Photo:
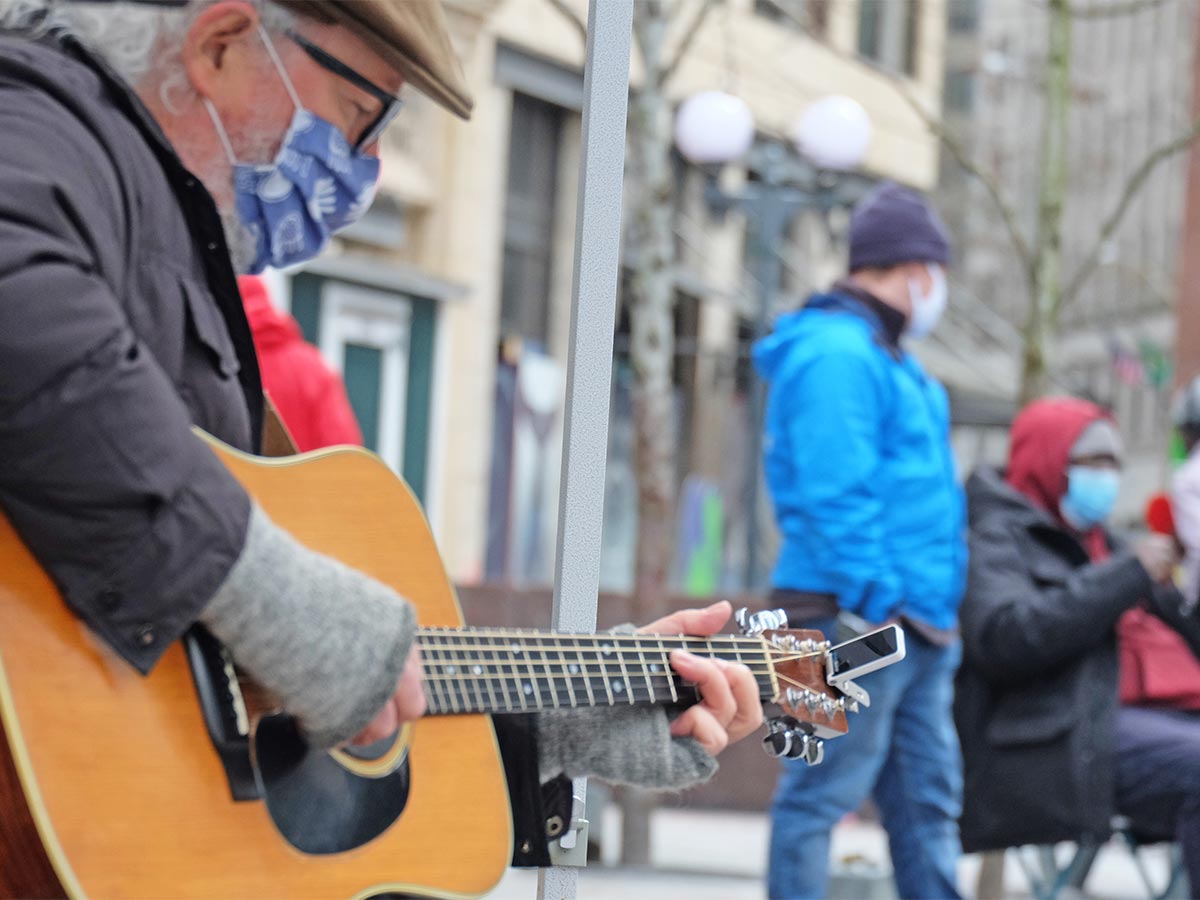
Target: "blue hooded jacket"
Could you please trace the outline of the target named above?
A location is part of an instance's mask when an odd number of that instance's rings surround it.
[[[783,542],[773,576],[774,587],[835,595],[839,606],[876,623],[901,615],[940,629],[953,629],[964,586],[966,557],[964,496],[957,477],[949,437],[949,406],[945,390],[908,354],[889,342],[881,317],[863,301],[837,292],[814,296],[802,310],[780,318],[774,332],[754,345],[754,362],[769,385],[765,422],[765,472]]]

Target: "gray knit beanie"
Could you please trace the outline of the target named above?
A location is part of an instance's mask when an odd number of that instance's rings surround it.
[[[890,182],[885,182],[875,188],[853,209],[849,232],[849,268],[851,272],[866,268],[884,268],[909,262],[929,262],[948,265],[951,257],[949,234],[938,215],[920,194]]]
[[[1123,459],[1124,451],[1122,438],[1115,425],[1107,419],[1097,419],[1089,424],[1072,446],[1070,452],[1070,460],[1099,456],[1112,456],[1119,464]]]

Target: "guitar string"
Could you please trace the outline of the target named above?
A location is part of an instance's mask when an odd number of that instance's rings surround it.
[[[555,709],[570,708],[616,706],[625,706],[626,699],[614,696],[612,702],[608,702],[605,696],[598,696],[598,701],[591,703],[577,703],[573,706],[560,700],[556,704],[552,695],[544,691],[539,694],[525,695],[537,710],[548,707]],[[652,703],[660,705],[665,702],[648,695],[635,695],[635,703],[647,704]],[[700,697],[695,685],[686,685],[685,690],[691,689],[696,692],[696,697],[685,697],[695,701]],[[436,703],[430,708],[448,709],[448,704]],[[471,695],[464,694],[468,705],[473,701]],[[486,706],[478,709],[488,709]],[[451,712],[461,712],[456,709]]]
[[[485,665],[479,664],[467,667],[470,671],[450,672],[434,668],[425,670],[426,680],[443,684],[451,684],[459,682],[483,681],[492,683],[519,682],[523,676],[514,662],[487,662],[486,666],[495,666],[496,670],[485,669]],[[605,672],[588,671],[585,666],[578,672],[570,672],[570,667],[563,673],[552,676],[549,671],[551,664],[559,668],[563,664],[542,663],[548,688],[550,677],[558,678],[562,684],[581,680],[588,684],[604,681],[610,683],[619,680],[629,684],[631,689],[637,690],[634,686],[638,681],[637,677],[626,676],[620,679],[615,679]],[[697,684],[686,680],[673,670],[668,670],[649,674],[650,680],[668,685],[674,684],[691,685]],[[776,678],[798,687],[804,687],[805,683],[792,678],[786,674],[775,672]],[[770,672],[755,675],[756,684],[771,686]],[[484,670],[475,673],[474,668]]]
[[[574,662],[558,662],[549,659],[537,660],[524,660],[515,655],[511,657],[489,656],[470,654],[464,652],[461,656],[443,656],[435,660],[424,660],[427,667],[463,666],[470,667],[476,665],[527,665],[531,662],[543,668],[552,667],[569,669],[571,666],[596,665],[603,661],[602,656],[591,659],[576,657]],[[806,657],[775,660],[773,664],[764,665],[757,663],[743,663],[754,675],[768,675],[782,663],[797,661]],[[670,668],[669,660],[664,659],[663,663],[648,663],[647,666],[661,665]],[[528,655],[521,653],[522,658]]]
[[[481,650],[520,653],[528,650],[539,651],[556,651],[569,650],[574,653],[591,653],[608,655],[619,654],[629,656],[641,656],[656,648],[638,647],[608,647],[604,646],[580,647],[563,644],[517,644],[500,646],[469,642],[450,644],[422,640],[418,637],[418,644],[442,651],[474,652]],[[769,651],[758,647],[753,653],[754,657],[779,661],[792,661],[823,656],[826,651]],[[722,651],[729,656],[725,656],[720,652],[711,652],[709,656],[733,659],[743,654],[750,655],[750,651],[732,650]],[[661,648],[658,653],[668,655],[673,650],[692,652],[683,647]]]
[[[462,684],[458,684],[459,694],[457,698],[462,704],[463,708],[459,709],[452,696],[449,710],[443,701],[430,703],[430,708],[440,712],[460,713],[471,712],[471,697]],[[549,701],[552,708],[559,709],[563,707],[561,700],[539,690],[536,698],[538,710],[546,708],[542,701]],[[490,708],[482,703],[482,696],[477,692],[476,712],[499,712],[499,704],[493,704]],[[701,694],[696,683],[675,681],[686,690],[694,690],[698,700]],[[609,703],[593,701],[585,706],[616,706],[624,702],[612,697]],[[528,708],[524,701],[530,695],[522,694],[522,708],[518,710],[507,700],[505,705],[507,711],[520,711]],[[662,703],[651,693],[645,696],[644,703]],[[806,686],[784,676],[783,680],[801,688]],[[577,702],[569,704],[568,708],[579,708],[580,704]],[[635,703],[642,698],[636,696]],[[677,703],[677,695],[673,701]]]
[[[658,637],[675,637],[693,640],[723,640],[735,642],[762,643],[762,636],[727,634],[716,634],[709,636],[682,633],[638,632],[631,633],[621,632],[589,632],[549,631],[532,628],[508,628],[433,626],[419,626],[417,632],[431,634],[477,635],[485,637],[506,636],[561,638],[583,638],[605,640],[652,640]]]
[[[540,643],[515,643],[508,646],[500,646],[469,639],[462,639],[452,642],[428,640],[429,635],[418,632],[417,642],[439,649],[474,650],[482,648],[504,650],[512,648],[546,650],[570,649],[577,652],[602,652],[643,653],[649,650],[687,650],[687,646],[669,647],[657,647],[660,641],[617,647],[601,644],[581,647],[576,640],[575,645],[548,638]],[[767,649],[760,643],[754,643],[751,647],[734,645],[730,647],[711,648],[715,651],[726,652],[735,655],[743,653],[765,656],[775,655],[779,659],[789,660],[809,658],[825,655],[826,649],[786,651]]]
[[[480,682],[496,683],[501,682],[520,683],[521,675],[512,672],[476,673],[448,673],[426,672],[427,681],[444,685],[449,684]],[[569,683],[578,680],[594,685],[600,682],[611,684],[621,681],[629,685],[631,690],[639,690],[635,686],[638,682],[637,678],[623,679],[612,679],[596,673],[579,673],[567,676],[562,680]],[[664,688],[671,684],[687,686],[697,684],[683,679],[665,674],[651,676],[652,680],[661,680]],[[805,683],[791,678],[783,674],[778,674],[779,679],[797,687],[806,687]],[[774,687],[769,681],[763,682],[756,678],[756,682],[759,686]]]
[[[454,676],[457,670],[468,670],[476,676],[516,673],[496,671],[500,669],[515,669],[522,664],[515,661],[462,657],[464,658],[422,662],[427,677],[436,674]],[[585,661],[564,664],[553,660],[532,663],[544,677],[570,678],[587,676],[608,677],[608,673]],[[642,672],[631,672],[622,676],[622,680],[637,680],[644,675],[651,677],[660,677],[676,671],[665,664],[654,669],[658,664],[651,664]],[[768,678],[772,675],[771,669],[749,669],[755,679]]]
[[[495,683],[508,681],[516,683],[520,681],[520,676],[514,673],[460,674],[456,673],[452,674],[426,673],[426,681],[438,683],[442,685],[465,684],[479,681]],[[602,681],[607,681],[610,685],[616,681],[623,681],[630,685],[631,690],[638,690],[634,685],[637,679],[606,679],[604,675],[590,674],[571,675],[567,680],[584,680],[593,684]],[[656,675],[652,678],[662,679],[664,684],[669,683],[685,686],[699,686],[694,682],[690,682],[678,677],[673,678],[667,675]],[[781,674],[777,677],[781,680],[797,687],[806,687],[805,683]]]
[[[781,652],[806,656],[823,654],[826,648],[790,651],[774,650],[762,640],[734,639],[717,640],[690,636],[662,635],[633,636],[619,635],[609,636],[531,633],[523,634],[479,634],[474,632],[432,631],[421,629],[417,632],[417,640],[448,647],[463,646],[480,646],[485,639],[493,642],[498,638],[505,638],[520,646],[550,647],[571,646],[577,649],[619,649],[624,651],[653,650],[668,641],[680,643],[670,649],[685,649],[698,646],[732,653],[749,652]]]
[[[706,649],[734,653],[785,653],[802,657],[824,654],[827,648],[789,651],[775,650],[762,641],[736,640],[724,641],[673,635],[639,637],[630,641],[633,636],[600,637],[593,635],[479,635],[461,632],[432,632],[418,629],[417,640],[443,647],[478,647],[485,640],[493,641],[497,638],[506,638],[518,646],[546,647],[553,649],[563,646],[584,650],[618,649],[622,651],[635,651],[662,648],[668,640],[680,644],[669,649],[684,649],[706,645]],[[591,644],[580,644],[585,639],[591,640]]]

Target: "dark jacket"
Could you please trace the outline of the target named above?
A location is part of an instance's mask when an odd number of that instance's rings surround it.
[[[1117,658],[1114,626],[1123,612],[1151,592],[1152,584],[1138,559],[1118,547],[1107,561],[1093,565],[1081,542],[1050,515],[1004,481],[996,471],[984,469],[973,474],[967,485],[970,526],[970,565],[960,621],[964,652],[956,683],[955,717],[964,755],[964,809],[960,832],[966,852],[1031,843],[1046,843],[1108,833],[1113,804],[1112,733],[1117,703]]]
[[[201,183],[184,168],[134,94],[75,44],[1,36],[0,41],[0,358],[0,507],[76,613],[120,654],[144,672],[193,621],[223,581],[242,548],[250,508],[246,493],[191,430],[194,424],[241,449],[254,450],[261,427],[261,386],[249,332],[215,205]]]

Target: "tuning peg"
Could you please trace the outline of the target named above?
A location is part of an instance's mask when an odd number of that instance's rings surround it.
[[[818,765],[823,759],[823,742],[805,730],[798,721],[790,717],[777,717],[767,721],[768,733],[763,740],[764,750],[769,756],[796,759],[802,759],[810,765]]]
[[[788,625],[786,613],[781,609],[763,611],[755,614],[750,614],[748,608],[739,608],[735,614],[735,620],[744,635],[753,636],[760,634],[765,631],[786,629]]]
[[[805,749],[805,755],[802,757],[809,766],[815,766],[822,763],[824,755],[824,742],[816,738],[810,738]]]

